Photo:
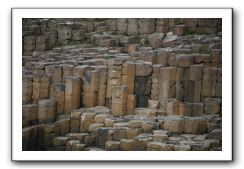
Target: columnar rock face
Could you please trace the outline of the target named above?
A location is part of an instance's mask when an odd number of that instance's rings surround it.
[[[135,85],[135,92],[137,100],[137,107],[147,107],[148,105],[148,101],[150,96],[151,82],[152,66],[153,65],[148,62],[142,61],[136,63],[136,68]]]
[[[127,114],[134,114],[134,110],[136,107],[136,95],[128,94],[127,103],[126,102],[127,106]]]
[[[134,94],[134,85],[135,77],[136,67],[134,63],[132,62],[126,62],[122,65],[124,66],[122,69],[122,85],[126,85],[128,89],[128,93],[130,94]]]
[[[82,105],[85,107],[95,107],[97,105],[98,99],[98,91],[99,87],[98,83],[99,77],[99,72],[95,70],[90,70],[92,71],[86,71],[83,78],[83,88],[82,101]]]
[[[50,77],[51,83],[61,83],[62,81],[62,67],[58,65],[49,65],[45,67],[45,74],[46,74]]]
[[[39,99],[48,99],[49,97],[50,80],[50,78],[46,76],[41,76],[43,77],[34,77],[33,80],[33,90],[32,101],[33,103],[37,103]]]
[[[189,94],[188,89],[190,81],[189,80],[189,68],[177,68],[176,71],[176,90],[175,97],[180,101],[188,101],[188,98],[187,98]]]
[[[203,70],[202,87],[202,96],[205,97],[212,97],[216,96],[216,88],[217,70],[219,69],[215,68],[204,68]]]
[[[217,76],[216,89],[216,97],[222,97],[222,68],[218,68]]]
[[[191,65],[190,68],[189,78],[188,93],[188,101],[191,102],[196,103],[201,101],[201,95],[202,79],[201,81],[202,77],[202,65]]]
[[[22,111],[23,121],[26,121],[27,125],[23,125],[25,124],[23,122],[22,126],[28,126],[28,124],[35,124],[37,121],[37,115],[38,111],[37,108],[38,108],[37,104],[26,104],[22,106]]]
[[[38,113],[37,118],[39,122],[52,122],[54,119],[56,115],[56,101],[49,99],[42,99],[44,100],[39,100],[38,103]]]
[[[110,18],[90,18],[54,19],[23,19],[22,94],[22,150],[27,151],[31,150],[52,151],[189,151],[222,150],[222,52],[221,19],[209,18]]]
[[[64,80],[66,81],[65,86],[65,105],[64,110],[66,114],[70,114],[71,110],[76,109],[80,107],[81,87],[81,79],[78,77],[73,76],[69,76]]]
[[[167,107],[167,103],[168,99],[174,98],[175,96],[176,86],[176,68],[174,67],[162,67],[160,70],[160,79],[159,90],[159,94],[160,108],[164,111],[166,111]]]
[[[108,74],[107,71],[107,67],[105,66],[100,66],[96,68],[99,70],[98,88],[98,98],[97,105],[100,106],[104,106],[105,104],[106,95],[107,79]]]
[[[121,85],[122,77],[122,66],[123,60],[119,58],[115,58],[117,59],[110,59],[108,62],[108,78],[107,82],[106,99],[106,105],[109,107],[111,107],[112,95],[112,88],[115,86],[119,86]]]
[[[65,84],[61,83],[53,83],[55,84],[51,84],[50,87],[50,94],[49,98],[55,100],[57,104],[57,112],[58,114],[62,114],[64,111],[65,103],[64,105],[65,101]]]
[[[162,66],[163,65],[155,64],[157,65],[153,65],[152,79],[151,94],[151,99],[154,100],[158,100],[159,96],[159,92],[158,94],[159,89],[160,73],[160,69]]]
[[[23,76],[22,81],[23,81],[22,86],[22,104],[27,104],[32,102],[32,78],[33,80],[32,76]]]
[[[121,19],[117,19],[117,28],[118,32],[122,34],[126,34],[127,33],[128,25],[128,19],[126,18],[119,18]]]
[[[138,19],[134,18],[128,18],[128,24],[127,31],[127,35],[131,36],[134,35],[138,35],[139,27],[138,23]]]
[[[38,149],[38,144],[37,146],[38,139],[37,141],[38,135],[38,126],[30,126],[32,127],[27,127],[23,129],[22,136],[22,147],[23,151],[34,151]]]
[[[139,33],[142,34],[151,34],[155,32],[155,19],[148,18],[146,19],[139,19]]]
[[[62,76],[63,80],[64,83],[66,81],[66,77],[72,76],[73,72],[73,68],[74,66],[70,64],[61,64],[63,72],[62,74],[63,78]]]
[[[56,137],[60,135],[60,127],[58,125],[54,124],[45,124],[41,126],[40,126],[37,137],[38,139],[38,148],[41,150],[49,150],[52,146],[52,140]],[[43,135],[38,135],[41,134]]]
[[[126,115],[127,109],[127,103],[126,105],[127,101],[128,93],[128,88],[124,86],[116,86],[112,88],[112,106],[111,111],[114,116],[122,116]]]

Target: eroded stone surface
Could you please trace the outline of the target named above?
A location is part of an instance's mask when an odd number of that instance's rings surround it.
[[[209,151],[217,151],[222,150],[222,55],[221,19],[190,18],[141,18],[97,19],[89,18],[63,19],[23,19],[22,94],[22,150],[79,151]]]

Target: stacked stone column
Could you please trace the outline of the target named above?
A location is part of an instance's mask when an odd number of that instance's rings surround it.
[[[121,34],[126,34],[127,32],[128,23],[128,19],[124,18],[120,18],[118,19],[117,20],[117,31]]]
[[[53,122],[56,116],[56,102],[55,100],[47,99],[43,99],[38,101],[38,114],[37,116],[38,122],[43,123],[48,123]]]
[[[169,24],[169,19],[167,18],[159,18],[161,19],[156,19],[156,32],[163,33],[167,33],[169,29],[168,22]]]
[[[108,60],[108,77],[107,81],[106,98],[106,105],[107,107],[111,107],[112,92],[112,88],[115,86],[119,86],[121,85],[122,77],[122,68],[123,60],[119,58],[116,58]]]
[[[216,95],[216,88],[217,74],[217,70],[219,69],[215,68],[203,68],[202,86],[202,96],[201,100],[204,101],[205,98],[208,97],[215,97]]]
[[[66,77],[74,75],[73,74],[73,68],[74,66],[70,64],[62,64],[59,66],[61,66],[63,71],[62,76],[63,82],[65,82],[66,78]]]
[[[154,100],[158,100],[158,95],[159,95],[158,91],[159,89],[160,73],[160,69],[162,65],[153,65],[152,80],[151,95],[151,99]]]
[[[65,79],[65,105],[64,110],[66,114],[70,114],[71,110],[76,109],[80,107],[81,89],[81,79],[80,77],[72,76],[67,76]]]
[[[87,71],[86,71],[82,80],[83,82],[83,88],[82,99],[82,103],[83,107],[93,107],[97,105],[98,101],[98,91],[99,87],[98,83],[99,77],[99,71],[97,70],[89,70]]]
[[[107,22],[108,30],[112,31],[116,31],[117,27],[117,19],[109,18],[111,19],[107,19]]]
[[[217,76],[216,89],[216,97],[222,97],[222,68],[218,68],[217,72]]]
[[[81,80],[81,89],[80,93],[81,97],[81,106],[82,104],[82,100],[83,86],[83,78],[86,71],[89,70],[89,66],[87,65],[80,65],[82,66],[77,66],[73,68],[73,76],[79,77]]]
[[[188,93],[188,102],[196,103],[201,101],[201,94],[202,82],[201,78],[202,80],[202,70],[203,66],[201,65],[191,65],[190,68],[189,80]]]
[[[107,66],[96,66],[95,69],[97,69],[99,72],[98,87],[98,98],[97,105],[100,106],[104,106],[105,104],[106,95],[107,83],[107,78],[108,74],[107,70]]]
[[[58,65],[49,65],[45,66],[45,74],[50,77],[50,82],[53,83],[61,83],[62,81],[62,73],[63,75],[62,67]]]
[[[148,100],[150,99],[151,83],[152,68],[152,64],[148,62],[141,61],[136,63],[136,68],[135,85],[135,93],[137,101],[136,102],[136,107],[147,107],[148,105]]]
[[[178,68],[180,67],[176,68],[176,96],[174,97],[180,101],[186,101],[184,102],[188,101],[188,86],[190,82],[189,81],[189,68]]]
[[[24,77],[23,75],[22,82],[22,104],[27,104],[32,102],[32,89],[33,77],[29,75],[30,76],[26,75]]]
[[[131,36],[136,35],[138,35],[138,30],[139,32],[138,27],[138,19],[130,18],[128,18],[128,22],[127,35]]]
[[[134,63],[128,61],[123,64],[122,73],[122,85],[127,86],[128,90],[127,107],[127,114],[133,114],[136,104],[136,95],[134,95],[134,87],[135,75],[136,67]]]
[[[32,102],[37,104],[38,100],[43,99],[48,99],[49,97],[50,80],[50,77],[46,76],[35,76],[33,79],[33,89]]]
[[[128,92],[128,88],[125,86],[114,86],[112,89],[112,103],[111,112],[114,116],[119,117],[117,116],[121,117],[127,114],[127,102]]]
[[[160,70],[160,75],[159,92],[159,97],[160,107],[165,113],[167,109],[167,105],[168,99],[171,99],[175,97],[176,87],[176,67],[162,67]]]
[[[144,18],[142,19],[143,18],[139,19],[138,23],[139,25],[139,34],[150,34],[155,32],[155,19],[149,18]]]
[[[65,84],[61,83],[55,83],[50,85],[50,93],[49,98],[56,101],[57,107],[57,114],[61,114],[64,113],[65,101]]]

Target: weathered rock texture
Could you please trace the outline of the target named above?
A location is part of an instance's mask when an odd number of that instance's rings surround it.
[[[114,151],[189,151],[222,150],[222,54],[221,19],[209,18],[158,18],[82,19],[75,19],[23,19],[23,45],[22,107],[22,149],[26,151],[34,150],[69,151],[99,151],[103,150]]]

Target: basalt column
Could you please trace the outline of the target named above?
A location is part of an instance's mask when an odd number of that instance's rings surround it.
[[[97,66],[93,68],[99,71],[98,87],[98,98],[97,105],[100,106],[104,106],[105,104],[106,91],[107,85],[107,78],[108,74],[107,70],[107,66],[101,66],[103,65],[99,66]]]
[[[218,97],[222,97],[222,68],[218,68],[217,75],[216,91],[216,96]]]
[[[120,18],[118,19],[117,20],[117,31],[121,34],[126,34],[127,33],[128,23],[128,19],[124,18]]]
[[[150,99],[151,83],[152,65],[148,62],[141,61],[136,63],[136,72],[135,83],[135,87],[136,103],[136,107],[147,107],[148,105],[148,100]]]
[[[71,76],[67,76],[65,80],[66,81],[65,86],[65,112],[66,114],[70,114],[71,110],[76,109],[80,107],[81,87],[81,79],[79,77]]]
[[[33,80],[32,76],[31,76],[26,75],[22,77],[23,84],[22,85],[22,104],[26,104],[31,103],[32,99],[32,80]]]
[[[189,68],[176,68],[176,99],[183,102],[186,102],[188,98],[187,97],[187,93],[189,81]],[[194,89],[189,89],[192,90]]]
[[[41,123],[46,123],[53,122],[55,118],[56,114],[56,102],[55,100],[47,99],[42,99],[44,100],[39,100],[38,103],[38,109],[37,120]]]
[[[115,86],[119,86],[121,85],[122,73],[122,69],[123,59],[116,58],[108,60],[108,76],[107,80],[106,97],[106,106],[110,108],[111,108],[112,91],[112,88]]]
[[[62,64],[59,66],[61,66],[63,71],[62,74],[63,82],[65,82],[67,76],[72,76],[73,74],[73,65],[67,64]]]
[[[203,66],[201,65],[191,65],[190,68],[189,80],[188,93],[188,102],[196,103],[200,102],[201,98],[202,79],[202,70]]]
[[[85,72],[89,70],[89,66],[87,65],[80,65],[73,68],[73,76],[75,76],[81,78],[81,89],[80,93],[81,97],[81,100],[80,101],[82,106],[82,100],[83,86],[83,78],[85,74]]]
[[[45,66],[45,74],[49,77],[50,77],[51,84],[52,83],[61,83],[62,81],[62,67],[58,65],[47,65],[49,66]]]
[[[140,18],[138,24],[139,22],[139,34],[151,34],[155,32],[155,19],[151,18]]]
[[[50,77],[44,76],[38,76],[33,78],[33,91],[32,100],[33,98],[32,102],[35,103],[37,103],[39,99],[48,99],[49,97],[50,80]]]
[[[176,87],[176,67],[162,67],[160,70],[160,76],[159,93],[159,97],[160,107],[165,113],[167,109],[167,105],[168,99],[171,99],[175,97]]]
[[[95,107],[97,105],[98,99],[98,89],[99,71],[97,70],[89,70],[85,72],[83,79],[83,88],[82,99],[82,103],[83,107]]]
[[[161,65],[155,64],[157,65],[153,65],[152,80],[151,96],[151,99],[154,100],[158,100],[158,95],[160,75],[160,69],[162,65]]]
[[[114,116],[122,116],[126,115],[127,101],[128,93],[127,95],[128,91],[128,88],[125,86],[114,86],[112,89],[112,106],[111,111]]]
[[[55,100],[57,105],[57,114],[60,114],[64,112],[65,100],[65,84],[61,83],[55,83],[50,85],[50,94],[49,98]]]
[[[133,114],[136,104],[136,96],[134,94],[134,88],[135,72],[135,64],[132,62],[131,62],[128,61],[123,64],[122,73],[122,85],[127,86],[128,90],[127,107],[127,114]]]
[[[217,77],[217,73],[218,69],[216,68],[204,68],[203,70],[202,85],[202,89],[201,93],[202,97],[202,100],[203,102],[206,97],[215,97],[216,95],[216,87]]]

